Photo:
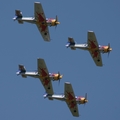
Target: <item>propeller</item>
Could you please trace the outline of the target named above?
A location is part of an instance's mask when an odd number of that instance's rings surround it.
[[[58,18],[56,14],[55,25],[55,30],[58,24],[60,24],[60,22],[58,22]]]
[[[85,94],[84,105],[88,102],[87,97],[87,93]]]
[[[61,78],[60,77],[61,75],[59,71],[58,72],[58,77],[59,83],[57,84],[60,84],[60,80]]]
[[[108,49],[107,47],[108,56],[109,58],[110,51],[113,49],[111,48],[110,47],[110,43],[108,43]]]

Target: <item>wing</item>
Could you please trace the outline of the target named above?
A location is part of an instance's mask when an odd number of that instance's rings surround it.
[[[64,90],[65,88],[64,93],[66,98],[66,102],[73,116],[74,116],[78,117],[79,115],[78,109],[75,97],[74,92],[72,88],[72,85],[70,83],[66,82],[65,85],[65,86]]]
[[[38,28],[38,29],[40,32],[42,36],[45,41],[50,41],[50,37],[48,27],[46,22],[46,18],[41,4],[42,3],[36,2],[34,4],[34,15],[36,20],[36,24]]]
[[[37,58],[38,68],[38,72],[40,76],[40,81],[41,79],[42,85],[43,85],[45,89],[48,94],[53,94],[53,90],[50,78],[49,77],[49,73],[46,66],[44,59],[39,58],[38,60]]]
[[[88,39],[87,44],[88,42],[89,51],[94,61],[97,66],[102,66],[103,65],[102,62],[101,54],[100,53],[98,43],[95,35],[93,31],[89,31],[88,34]]]

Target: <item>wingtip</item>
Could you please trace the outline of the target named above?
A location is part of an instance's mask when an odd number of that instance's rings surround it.
[[[33,2],[36,4],[42,4],[39,2]]]
[[[72,84],[69,82],[65,82],[65,84]]]
[[[89,30],[88,31],[88,32],[92,32],[93,34],[93,31]]]

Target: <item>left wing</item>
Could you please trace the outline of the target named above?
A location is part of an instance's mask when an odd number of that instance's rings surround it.
[[[66,100],[66,102],[73,116],[74,116],[78,117],[79,115],[78,109],[75,97],[74,92],[72,88],[72,85],[70,83],[66,82],[64,88],[64,92]]]
[[[102,66],[103,65],[102,62],[101,54],[100,53],[98,43],[95,35],[93,31],[88,31],[88,39],[87,44],[88,42],[89,51],[94,61],[97,66]]]
[[[45,41],[50,41],[50,37],[48,27],[46,22],[46,18],[41,4],[42,3],[36,2],[34,4],[34,14],[36,22],[36,24],[38,28],[38,29],[40,32],[42,36]]]
[[[42,83],[45,89],[48,94],[54,94],[53,91],[53,90],[50,78],[49,77],[49,73],[45,63],[44,59],[39,58],[38,60],[37,58],[38,68],[38,72],[40,76],[41,83]]]

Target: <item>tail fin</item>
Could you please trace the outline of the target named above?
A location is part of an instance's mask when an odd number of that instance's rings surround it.
[[[73,47],[75,44],[75,42],[73,38],[69,37],[68,36],[68,41],[66,45],[67,49],[69,47],[73,50],[77,49]]]
[[[13,18],[14,22],[16,20],[18,20],[18,23],[23,24],[23,21],[20,19],[24,16],[22,16],[22,12],[19,10],[15,10],[15,17]]]
[[[26,70],[24,66],[23,65],[19,65],[19,71],[15,74],[20,75],[21,73],[21,76],[26,78],[27,76],[23,74],[24,72],[25,74]]]
[[[19,71],[20,69],[21,73],[25,73],[26,71],[25,67],[23,65],[19,65]]]

